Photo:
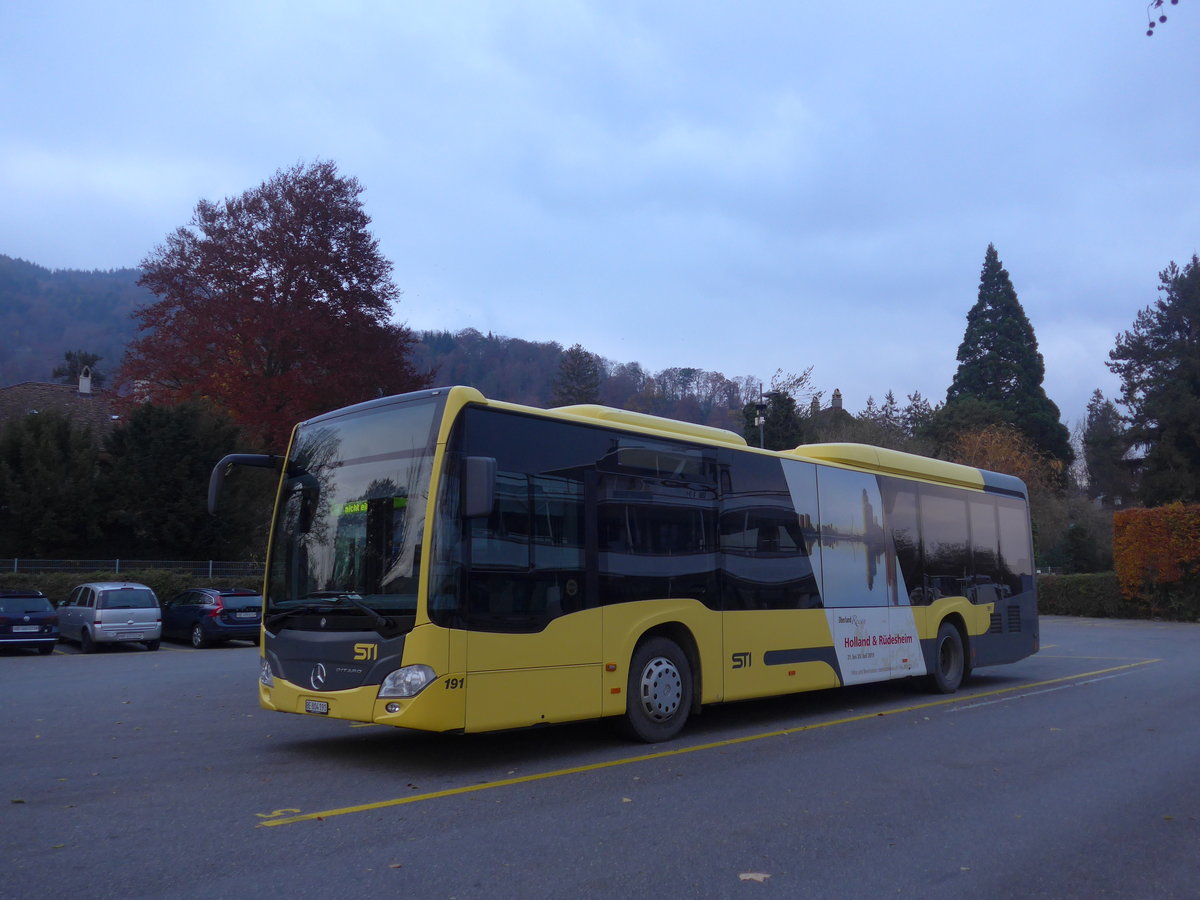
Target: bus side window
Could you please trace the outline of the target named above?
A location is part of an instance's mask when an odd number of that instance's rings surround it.
[[[1001,578],[1008,594],[1018,594],[1033,589],[1034,582],[1032,548],[1030,544],[1027,507],[1021,501],[997,498],[1001,558],[1000,562]]]
[[[974,602],[981,603],[998,602],[1002,593],[1000,586],[1002,582],[999,561],[999,530],[995,498],[988,495],[972,495],[969,500],[973,570],[972,587],[968,594]]]
[[[888,527],[890,531],[901,582],[898,586],[902,605],[906,596],[909,604],[918,605],[928,602],[923,586],[922,542],[918,512],[918,490],[916,485],[896,478],[882,478],[882,484]]]
[[[921,530],[924,548],[925,576],[925,603],[947,596],[965,596],[971,569],[971,557],[969,539],[968,508],[966,498],[962,493],[938,487],[922,486],[920,496]]]

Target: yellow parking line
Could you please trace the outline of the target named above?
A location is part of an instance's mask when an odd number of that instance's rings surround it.
[[[270,827],[364,812],[533,782],[736,745],[875,718],[912,712],[950,704],[1072,681],[1160,662],[1162,659],[1144,659],[1128,664],[1031,683],[975,693],[968,696],[959,695],[904,707],[867,713],[831,720],[635,756],[448,789],[369,803],[308,813],[300,813],[294,808],[259,815],[261,827]]]

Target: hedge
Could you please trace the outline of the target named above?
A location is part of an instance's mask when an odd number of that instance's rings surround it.
[[[106,571],[93,572],[13,573],[0,574],[0,590],[35,589],[41,591],[57,606],[64,602],[76,585],[91,582],[133,582],[148,585],[162,601],[190,588],[210,587],[219,588],[243,587],[259,591],[262,586],[261,579],[204,578],[169,570],[145,569],[118,572]]]
[[[1175,503],[1153,508],[1131,508],[1115,512],[1113,522],[1114,567],[1123,593],[1127,600],[1140,606],[1143,616],[1189,621],[1200,619],[1200,505]]]
[[[1041,614],[1114,618],[1139,618],[1145,615],[1141,607],[1126,600],[1122,593],[1115,573],[1067,575],[1042,575],[1038,577],[1038,607]]]

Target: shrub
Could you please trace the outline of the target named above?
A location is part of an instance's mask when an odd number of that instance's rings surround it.
[[[1143,607],[1126,599],[1123,595],[1116,574],[1109,573],[1070,575],[1044,575],[1038,577],[1038,600],[1039,612],[1043,614],[1112,618],[1140,618],[1147,614]]]
[[[162,569],[143,569],[118,572],[109,571],[87,572],[15,573],[0,574],[0,590],[29,589],[41,590],[56,606],[66,601],[72,589],[81,583],[110,581],[142,583],[151,588],[161,601],[165,600],[186,589],[197,587],[214,587],[218,588],[243,587],[258,590],[262,587],[261,578],[240,579],[196,577],[189,574]]]
[[[1144,615],[1185,620],[1200,619],[1200,506],[1175,503],[1164,506],[1121,510],[1114,515],[1114,566],[1125,599],[1140,605]]]

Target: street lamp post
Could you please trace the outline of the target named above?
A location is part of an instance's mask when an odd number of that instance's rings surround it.
[[[766,412],[769,402],[781,395],[780,391],[774,390],[764,393],[762,389],[762,385],[760,382],[760,396],[759,401],[755,404],[756,410],[755,425],[759,428],[760,448],[765,448],[765,426]]]

